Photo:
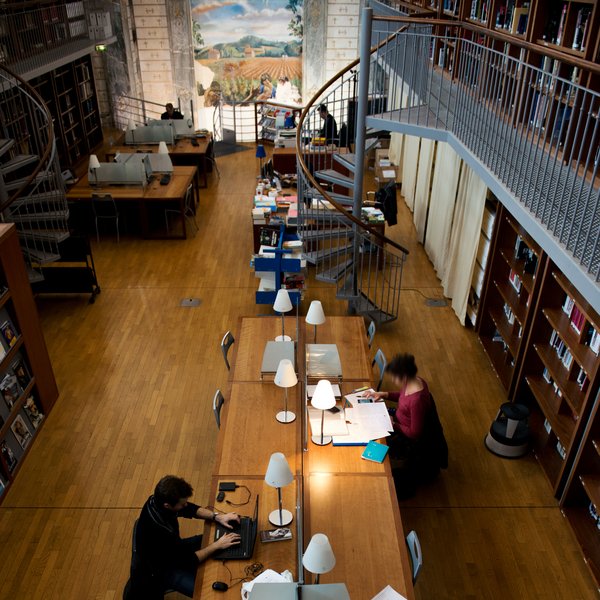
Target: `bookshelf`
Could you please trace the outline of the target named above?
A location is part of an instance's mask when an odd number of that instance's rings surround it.
[[[540,248],[505,208],[501,207],[498,212],[492,245],[494,249],[491,259],[477,324],[479,338],[504,387],[510,392],[514,386],[518,362],[523,352],[531,311],[538,293],[541,270],[545,259]]]
[[[59,396],[38,317],[16,231],[14,225],[0,224],[0,469],[0,503],[14,480],[47,416]]]
[[[600,347],[600,317],[581,296],[552,261],[548,260],[546,265],[537,305],[514,399],[528,405],[532,412],[531,426],[534,451],[556,494],[567,475],[582,430],[585,426],[598,385],[598,351]]]
[[[103,137],[99,108],[96,93],[91,61],[91,57],[87,55],[32,80],[31,83],[39,93],[49,108],[53,119],[60,163],[63,169],[72,169],[81,161],[87,158],[94,148],[101,144]]]
[[[467,315],[471,324],[475,326],[477,322],[477,317],[485,282],[485,276],[491,248],[495,222],[498,209],[498,200],[489,190],[484,210],[476,259],[473,272],[467,307]]]

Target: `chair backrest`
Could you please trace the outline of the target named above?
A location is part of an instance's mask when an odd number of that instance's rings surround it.
[[[111,194],[106,193],[104,194],[91,194],[91,200],[92,208],[95,214],[100,208],[100,212],[107,213],[111,213],[107,216],[117,216],[117,209],[115,201]]]
[[[214,396],[212,405],[215,418],[218,428],[220,429],[221,420],[220,417],[222,407],[224,403],[224,398],[220,390],[221,389],[217,389]]]
[[[385,370],[387,366],[387,362],[386,358],[381,349],[378,349],[372,362],[372,366],[377,365],[379,372],[379,379],[377,387],[377,391],[379,391],[383,382]]]
[[[374,338],[376,331],[376,326],[375,321],[371,320],[367,330],[368,344],[369,348],[371,348]]]
[[[227,331],[223,337],[221,343],[221,347],[225,363],[228,370],[230,370],[230,364],[228,360],[228,351],[232,344],[236,341],[230,331]]]
[[[412,574],[413,584],[415,583],[419,574],[423,564],[423,560],[420,542],[416,531],[413,530],[409,532],[406,538],[406,542],[408,547],[412,565]]]

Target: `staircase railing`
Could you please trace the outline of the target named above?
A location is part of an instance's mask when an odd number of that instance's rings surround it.
[[[2,140],[0,144],[0,217],[2,221],[15,223],[25,258],[32,270],[32,278],[42,278],[33,272],[35,268],[60,258],[58,244],[69,236],[68,223],[68,206],[65,198],[63,181],[57,156],[51,115],[36,90],[20,77],[0,64],[0,125]]]
[[[305,244],[307,261],[316,266],[316,279],[335,284],[338,299],[348,301],[351,310],[381,323],[397,318],[400,298],[403,268],[408,252],[407,248],[383,234],[383,225],[369,223],[369,218],[362,214],[360,203],[354,202],[354,175],[363,167],[364,147],[356,148],[354,154],[349,151],[357,137],[357,127],[359,76],[357,59],[323,85],[308,103],[299,120],[297,134],[299,233]],[[320,104],[324,104],[340,126],[337,139],[327,141],[327,145],[321,146],[312,143],[323,125],[319,113]],[[377,104],[378,99],[373,97],[368,102]],[[372,55],[383,42],[370,50]],[[395,32],[390,36],[389,41],[401,32]],[[356,195],[363,194],[361,188]]]
[[[548,49],[467,23],[435,19],[424,20],[405,17],[375,17],[373,41],[385,40],[373,57],[369,93],[386,101],[370,106],[367,125],[373,127],[379,124],[391,130],[440,139],[455,140],[483,165],[482,173],[491,174],[548,241],[546,250],[555,261],[561,260],[590,282],[592,292],[600,277],[600,94],[580,84],[600,77],[600,65]],[[388,42],[389,32],[402,26],[406,31]]]

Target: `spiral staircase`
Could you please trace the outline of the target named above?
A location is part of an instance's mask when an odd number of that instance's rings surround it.
[[[68,219],[69,213],[63,182],[56,152],[56,146],[51,116],[46,106],[35,90],[24,80],[0,64],[0,125],[1,129],[0,150],[0,213],[2,221],[15,224],[28,270],[30,282],[34,283],[43,280],[41,267],[60,259],[59,244],[69,237]]]

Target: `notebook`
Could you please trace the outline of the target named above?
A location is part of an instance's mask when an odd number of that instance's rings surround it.
[[[253,518],[247,517],[242,517],[239,526],[233,528],[233,530],[225,528],[218,523],[215,535],[216,542],[221,536],[231,532],[240,534],[241,539],[239,545],[232,546],[214,554],[213,558],[219,560],[238,560],[251,558],[252,556],[257,535],[259,498],[257,494],[255,505]]]
[[[367,445],[362,455],[363,459],[378,463],[382,463],[390,447],[371,440]]]

